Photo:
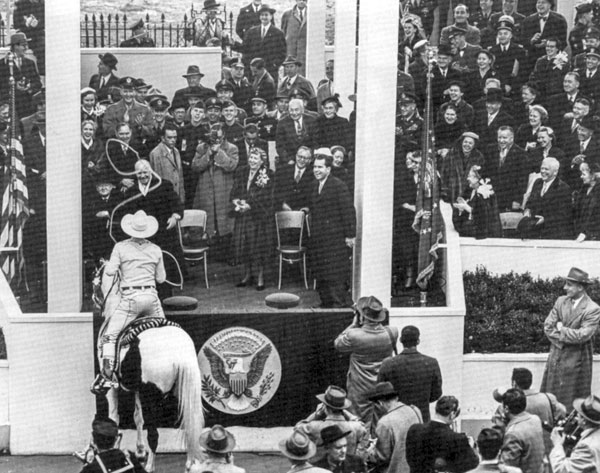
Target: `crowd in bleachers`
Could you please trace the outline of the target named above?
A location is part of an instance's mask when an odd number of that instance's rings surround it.
[[[454,207],[454,225],[461,235],[479,238],[494,237],[565,239],[581,241],[598,239],[599,212],[597,178],[600,84],[600,30],[598,26],[598,5],[594,2],[575,5],[575,22],[570,32],[565,18],[557,12],[554,0],[525,2],[481,0],[454,5],[454,22],[438,31],[431,31],[433,22],[416,7],[427,2],[407,2],[402,20],[404,39],[399,50],[398,111],[396,128],[395,231],[404,237],[394,245],[394,269],[399,279],[404,278],[407,287],[413,286],[418,243],[411,227],[415,209],[415,191],[422,147],[423,111],[426,100],[429,47],[427,39],[440,38],[431,67],[431,94],[436,152],[435,158],[440,180],[440,195]]]

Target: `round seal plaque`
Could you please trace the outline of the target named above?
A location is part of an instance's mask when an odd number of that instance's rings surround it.
[[[222,412],[235,415],[251,413],[268,403],[278,389],[281,378],[281,360],[273,343],[262,333],[246,327],[232,327],[221,331],[209,338],[198,353],[198,360],[202,375],[202,397],[209,405]]]

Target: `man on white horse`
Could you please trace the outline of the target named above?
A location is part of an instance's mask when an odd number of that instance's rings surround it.
[[[112,314],[106,314],[105,328],[98,342],[98,348],[101,354],[101,372],[94,381],[90,391],[95,394],[104,394],[112,387],[118,387],[113,374],[116,355],[116,341],[121,331],[131,322],[139,316],[165,317],[156,289],[156,284],[166,281],[166,275],[161,248],[147,240],[157,232],[158,221],[141,210],[133,214],[126,214],[121,221],[121,229],[132,238],[117,243],[104,270],[104,276],[113,277],[119,272],[120,278],[120,289],[121,297],[118,305]]]

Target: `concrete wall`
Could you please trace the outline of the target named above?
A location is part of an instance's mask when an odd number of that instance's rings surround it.
[[[588,242],[578,243],[574,241],[560,240],[538,240],[494,239],[476,240],[472,238],[460,238],[462,267],[464,271],[473,271],[478,266],[485,266],[491,273],[504,274],[513,271],[520,273],[529,272],[533,275],[545,278],[552,278],[566,275],[572,266],[576,266],[588,272],[592,277],[600,275],[600,258],[598,258],[600,247],[600,242]]]
[[[186,73],[188,65],[198,65],[204,76],[201,83],[206,87],[212,88],[221,78],[221,48],[169,48],[167,55],[164,48],[137,48],[127,49],[123,48],[103,49],[81,48],[81,88],[87,86],[92,75],[96,73],[99,60],[98,55],[103,53],[110,52],[118,58],[117,70],[115,73],[118,77],[131,76],[135,78],[143,78],[148,83],[159,89],[171,100],[176,90],[187,86],[186,79],[181,76]]]

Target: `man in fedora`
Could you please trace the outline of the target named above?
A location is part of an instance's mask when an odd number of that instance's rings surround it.
[[[228,44],[229,39],[229,35],[225,27],[225,23],[222,19],[218,17],[220,4],[215,0],[205,0],[203,4],[202,12],[205,12],[205,18],[201,18],[197,24],[193,45],[202,47],[211,45],[211,43],[215,43]]]
[[[96,91],[98,102],[108,99],[109,89],[112,87],[118,87],[120,78],[113,73],[117,70],[118,59],[113,54],[109,53],[99,54],[98,73],[93,75],[90,79],[89,86]]]
[[[29,40],[24,33],[17,32],[11,35],[10,40],[10,52],[0,60],[0,101],[8,101],[10,88],[10,77],[13,76],[15,81],[15,101],[18,119],[25,117],[35,112],[35,108],[32,99],[33,95],[42,89],[42,83],[35,62],[25,56],[28,46]],[[11,68],[9,58],[10,54],[13,59]]]
[[[116,472],[143,473],[146,471],[132,452],[119,450],[120,437],[117,423],[110,418],[96,417],[92,423],[92,441],[88,448],[82,452],[76,452],[74,456],[86,463],[80,473],[97,473]]]
[[[338,386],[330,385],[325,392],[315,396],[321,402],[317,407],[316,411],[304,420],[300,421],[295,428],[309,436],[316,444],[321,445],[321,434],[322,430],[331,425],[338,425],[342,430],[350,432],[347,437],[348,443],[347,450],[349,454],[357,454],[360,456],[368,442],[368,433],[361,421],[348,410],[352,404],[347,398],[346,391]]]
[[[120,47],[125,48],[137,48],[142,47],[147,48],[151,48],[155,47],[155,43],[149,36],[144,23],[143,19],[140,19],[129,28],[132,32],[132,36],[125,40],[120,43]]]
[[[216,91],[201,85],[201,80],[204,75],[200,70],[200,68],[196,65],[189,65],[186,74],[182,75],[187,81],[188,86],[177,90],[174,95],[173,99],[170,103],[176,103],[181,100],[187,102],[186,94],[193,92],[198,96],[200,100],[204,101],[211,97],[216,97]]]
[[[294,430],[288,438],[284,439],[279,442],[279,451],[290,460],[292,467],[288,473],[296,472],[301,470],[307,473],[326,473],[330,471],[310,464],[308,460],[314,457],[316,450],[316,445],[306,434],[298,430]]]
[[[159,223],[157,219],[140,210],[133,214],[126,214],[121,221],[121,228],[130,238],[116,244],[104,269],[104,277],[110,278],[119,273],[121,298],[117,307],[112,314],[106,314],[109,318],[104,331],[99,335],[98,346],[102,360],[101,372],[94,382],[91,389],[94,394],[104,394],[109,388],[114,386],[113,373],[116,355],[115,351],[117,338],[122,329],[139,316],[147,316],[165,318],[155,285],[166,281],[166,275],[161,248],[147,240],[158,232]]]
[[[581,430],[581,436],[568,458],[563,447],[565,439],[562,429],[558,427],[552,430],[551,437],[554,446],[550,454],[550,464],[554,473],[596,472],[600,470],[600,397],[591,394],[584,399],[580,398],[574,400],[573,406],[577,413],[577,421]]]
[[[190,469],[190,473],[201,473],[206,471],[210,471],[214,473],[245,473],[245,469],[234,465],[232,452],[235,447],[236,443],[234,436],[227,429],[217,424],[212,427],[201,434],[199,438],[199,444],[206,451],[206,456],[205,460],[199,463],[194,463]]]
[[[274,26],[272,22],[274,14],[276,10],[263,3],[258,10],[260,20],[261,24],[248,29],[245,33],[241,47],[238,43],[238,47],[243,54],[243,60],[248,68],[253,59],[259,57],[265,60],[265,67],[276,83],[278,82],[279,74],[279,68],[283,62],[286,56],[286,42],[284,34],[280,29]]]
[[[587,397],[591,392],[593,345],[593,337],[597,330],[600,319],[600,308],[587,294],[587,288],[592,283],[587,272],[573,266],[565,279],[564,289],[567,294],[558,298],[544,323],[544,330],[546,337],[550,340],[551,346],[540,390],[544,392],[550,392],[556,395],[558,401],[567,406],[573,405],[573,399]]]
[[[370,394],[369,399],[373,402],[379,404],[386,413],[377,423],[376,434],[377,441],[374,451],[370,454],[369,463],[374,464],[380,472],[390,473],[410,471],[406,458],[406,437],[409,429],[412,425],[422,423],[422,416],[420,411],[415,405],[407,405],[399,401],[398,394],[390,382],[382,382],[377,384]]]
[[[277,93],[281,95],[290,93],[292,89],[298,89],[303,91],[308,98],[310,108],[316,111],[316,93],[314,87],[311,82],[299,73],[299,69],[303,63],[294,56],[287,56],[283,63],[284,71],[284,77],[280,82],[277,89]]]
[[[295,57],[299,59],[301,73],[305,74],[301,63],[306,61],[307,27],[307,0],[296,0],[295,4],[291,9],[287,10],[282,14],[281,21],[281,29],[284,33],[287,47],[287,54]]]
[[[379,300],[373,296],[359,298],[355,307],[355,314],[352,324],[345,329],[336,339],[334,343],[335,348],[339,353],[350,353],[349,367],[346,384],[348,396],[352,403],[351,411],[362,420],[369,431],[373,432],[376,421],[374,405],[368,398],[377,383],[377,376],[383,360],[391,356],[395,352],[398,335],[398,328],[382,324],[387,316],[387,311]]]
[[[357,456],[353,455],[347,453],[347,441],[346,437],[350,434],[350,431],[345,431],[339,426],[335,424],[322,429],[321,434],[322,444],[325,450],[325,456],[320,460],[312,463],[316,466],[335,473],[366,473],[366,466],[364,461]]]
[[[378,377],[379,382],[390,381],[398,393],[400,401],[406,404],[412,404],[418,407],[421,412],[424,423],[430,420],[429,404],[439,399],[442,394],[442,378],[438,361],[434,358],[420,353],[417,349],[420,339],[420,332],[417,327],[410,325],[402,328],[400,340],[403,345],[404,349],[399,355],[386,359],[382,364]]]

